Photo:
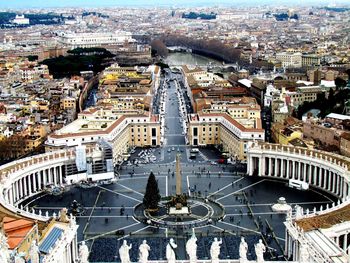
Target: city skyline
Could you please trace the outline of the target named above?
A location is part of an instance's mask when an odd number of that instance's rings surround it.
[[[350,263],[350,0],[131,0],[127,1],[115,0],[1,0],[0,8],[0,262],[93,263],[104,262],[127,263],[191,263],[195,262],[226,263],[271,263],[275,262]]]
[[[326,0],[305,0],[307,1],[300,0],[291,2],[287,0],[261,0],[263,1],[255,0],[240,1],[230,0],[216,0],[212,1],[208,0],[198,0],[190,2],[183,0],[168,0],[159,2],[155,0],[133,0],[126,2],[128,3],[118,0],[105,0],[96,2],[91,0],[76,0],[70,1],[64,0],[59,2],[51,0],[46,1],[38,0],[30,0],[26,1],[22,0],[15,0],[10,2],[4,2],[0,3],[0,8],[12,8],[16,9],[35,8],[52,8],[75,7],[84,7],[88,8],[109,7],[113,6],[116,7],[128,6],[137,7],[152,7],[156,6],[161,7],[182,7],[215,6],[250,7],[260,5],[274,5],[278,6],[282,5],[287,6],[299,6],[318,5],[316,6],[329,5],[333,6],[338,5],[349,5],[348,1],[344,0],[338,0],[334,1]]]

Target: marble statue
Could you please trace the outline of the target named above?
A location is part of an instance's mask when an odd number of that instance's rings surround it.
[[[66,223],[69,222],[69,219],[67,215],[67,210],[68,212],[67,208],[62,208],[60,212],[60,217],[59,221],[62,222]]]
[[[9,247],[7,241],[7,239],[5,235],[1,230],[0,232],[0,262],[9,262],[10,260],[10,256]]]
[[[39,250],[36,240],[33,240],[30,247],[30,255],[31,263],[39,263],[39,252],[40,254]]]
[[[22,252],[20,253],[16,250],[15,254],[14,255],[14,263],[25,263],[24,256],[26,255]]]
[[[239,248],[239,255],[240,263],[244,263],[247,262],[247,255],[248,249],[248,245],[245,240],[244,237],[241,237],[241,240]]]
[[[175,242],[173,238],[172,237],[166,247],[166,254],[167,262],[170,263],[175,263],[176,259],[176,257],[174,249],[178,248],[177,247],[177,244]]]
[[[89,251],[87,245],[86,246],[85,241],[82,241],[81,245],[79,247],[79,253],[80,263],[88,263]]]
[[[257,263],[261,263],[264,262],[264,258],[263,256],[266,250],[266,248],[261,239],[260,238],[258,244],[255,244],[255,251],[257,259]]]
[[[139,247],[139,262],[142,263],[146,263],[148,262],[148,258],[150,249],[150,246],[148,245],[146,240],[143,240],[142,244]]]
[[[217,263],[219,262],[219,258],[221,246],[220,246],[222,243],[222,239],[220,239],[220,241],[216,238],[214,238],[214,240],[212,244],[210,249],[211,261],[213,263]]]
[[[119,249],[119,252],[121,263],[130,263],[130,258],[129,251],[132,247],[132,244],[128,245],[126,239],[125,241],[124,239],[123,244]]]
[[[186,251],[189,257],[189,259],[190,263],[194,263],[197,262],[197,239],[195,235],[194,236],[194,232],[193,234],[189,240],[187,241],[186,246]]]
[[[299,262],[303,263],[307,263],[310,262],[310,258],[309,249],[307,245],[306,244],[302,244],[300,248],[300,255]]]

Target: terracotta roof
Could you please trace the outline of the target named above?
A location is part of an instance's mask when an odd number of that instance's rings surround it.
[[[29,220],[23,219],[17,219],[9,217],[4,217],[3,225],[5,233],[8,239],[8,243],[9,247],[11,250],[17,247],[31,230],[35,224],[34,222]]]

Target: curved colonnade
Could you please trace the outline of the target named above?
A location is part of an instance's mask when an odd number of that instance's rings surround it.
[[[297,147],[265,143],[253,143],[249,148],[247,153],[248,167],[247,175],[271,177],[288,180],[293,179],[305,182],[314,187],[325,191],[343,201],[349,196],[350,192],[349,172],[350,168],[350,160],[345,157],[330,153]]]
[[[0,167],[0,204],[5,211],[14,216],[22,216],[31,219],[41,221],[48,221],[50,217],[48,214],[42,215],[40,211],[35,211],[29,212],[27,209],[19,208],[18,204],[24,200],[42,192],[49,185],[65,185],[65,176],[71,171],[67,171],[67,167],[75,166],[75,149],[68,149],[55,152],[51,152],[29,157],[11,162]],[[87,154],[92,152],[88,147],[86,150]]]
[[[285,253],[288,258],[294,260],[301,260],[302,255],[306,250],[309,254],[309,262],[350,262],[349,252],[350,238],[350,223],[345,222],[349,220],[344,212],[350,209],[350,159],[346,157],[326,152],[296,147],[265,143],[254,143],[248,148],[247,155],[248,164],[246,173],[250,176],[256,176],[284,180],[288,180],[292,179],[307,183],[312,187],[328,193],[336,197],[338,201],[326,206],[322,206],[318,209],[308,210],[304,210],[300,207],[296,207],[294,211],[288,215],[285,222],[286,230]]]

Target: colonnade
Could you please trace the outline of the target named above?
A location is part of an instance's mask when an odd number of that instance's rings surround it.
[[[336,165],[333,163],[328,162],[321,158],[316,157],[318,154],[310,155],[305,155],[305,153],[286,151],[285,148],[271,148],[253,147],[248,150],[247,158],[248,162],[248,175],[272,177],[288,180],[293,179],[305,182],[313,186],[326,191],[334,195],[340,199],[346,198],[350,192],[350,185],[346,176],[347,170],[343,165]]]
[[[32,172],[24,173],[20,176],[11,181],[11,185],[5,191],[5,198],[7,202],[13,205],[21,201],[25,198],[27,198],[43,190],[46,186],[51,185],[60,185],[64,183],[64,175],[65,173],[64,168],[64,164],[60,164],[40,170]]]
[[[350,204],[350,184],[349,180],[350,176],[350,159],[345,157],[326,152],[295,147],[264,143],[255,143],[248,148],[247,155],[247,173],[251,176],[271,177],[286,180],[292,179],[307,183],[313,187],[318,188],[331,194],[338,198],[337,206],[334,202],[331,208],[322,209],[322,206],[319,211],[314,210],[311,215],[308,213],[297,220],[314,217],[335,211]],[[294,219],[291,217],[285,222],[286,228],[286,232],[285,253],[288,258],[292,256],[294,260],[299,260],[302,254],[302,248],[306,246],[312,258],[311,262],[334,262],[331,256],[314,244],[314,240],[310,237],[304,235],[304,230],[300,228]],[[320,240],[324,241],[324,246],[331,246],[337,255],[338,262],[345,262],[348,257],[350,241],[350,224],[347,222],[330,226],[323,232],[311,231]]]

